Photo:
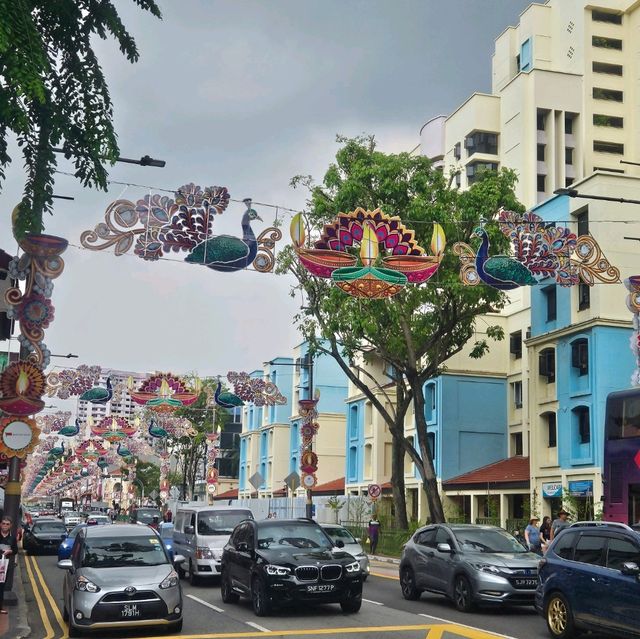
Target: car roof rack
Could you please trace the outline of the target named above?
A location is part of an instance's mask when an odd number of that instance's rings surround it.
[[[617,522],[593,521],[579,521],[571,524],[570,525],[571,528],[578,527],[608,527],[619,528],[625,530],[632,531],[633,529],[629,526],[623,523]]]

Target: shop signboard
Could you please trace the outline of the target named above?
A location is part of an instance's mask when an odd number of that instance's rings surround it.
[[[569,481],[568,486],[570,496],[583,497],[589,497],[593,496],[593,480],[580,480],[578,481]]]
[[[542,484],[542,494],[543,498],[557,498],[562,497],[562,482],[548,482]]]

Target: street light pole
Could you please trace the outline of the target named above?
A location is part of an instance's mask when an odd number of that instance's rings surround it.
[[[580,194],[577,189],[567,188],[559,188],[554,191],[554,195],[564,195],[573,198],[581,198],[586,199],[608,201],[620,203],[636,204],[640,204],[640,200],[622,198],[618,197],[598,195]]]

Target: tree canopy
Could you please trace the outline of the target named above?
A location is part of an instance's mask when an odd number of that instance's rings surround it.
[[[13,132],[22,151],[27,177],[23,195],[14,224],[16,234],[20,237],[28,232],[38,233],[43,230],[42,214],[51,211],[56,157],[53,149],[60,144],[67,159],[73,158],[76,176],[84,185],[107,189],[106,163],[113,163],[119,155],[116,133],[113,126],[113,108],[107,84],[91,42],[94,34],[103,39],[114,37],[120,50],[132,64],[138,60],[139,53],[134,40],[123,24],[111,0],[0,0],[0,153],[0,187],[5,177],[5,168],[11,161],[8,152],[8,133]],[[162,17],[155,0],[132,0],[136,5],[157,17]]]
[[[465,347],[474,337],[476,317],[498,310],[504,305],[504,293],[487,286],[464,286],[459,279],[459,259],[450,248],[455,241],[468,241],[474,229],[484,220],[491,220],[501,207],[522,211],[513,191],[516,178],[512,171],[487,172],[466,192],[452,187],[452,179],[433,167],[426,157],[407,154],[386,154],[378,151],[373,136],[353,139],[337,138],[341,145],[321,184],[314,184],[310,176],[296,177],[291,183],[308,187],[310,194],[305,215],[312,237],[341,212],[348,212],[360,207],[399,216],[406,227],[414,230],[416,239],[421,246],[429,247],[435,221],[443,227],[448,243],[440,268],[431,280],[421,285],[409,285],[393,297],[382,300],[367,300],[346,295],[329,280],[313,277],[299,264],[291,246],[280,253],[278,270],[294,274],[297,283],[292,294],[302,289],[306,300],[295,322],[316,352],[326,352],[332,355],[355,386],[370,400],[389,426],[395,447],[392,482],[395,502],[404,506],[404,453],[410,455],[420,474],[433,521],[445,521],[427,437],[423,389],[424,383],[444,371],[446,361]],[[359,358],[380,358],[393,371],[390,382],[395,392],[395,403],[389,411],[371,379],[355,370]],[[417,442],[410,441],[404,434],[405,415],[413,400],[415,404]],[[507,240],[494,224],[486,226],[493,246],[497,252],[507,247]],[[472,357],[481,357],[489,347],[485,338],[473,343]],[[490,327],[485,331],[489,338],[502,339],[500,327]],[[399,507],[399,524],[406,525],[405,509]]]

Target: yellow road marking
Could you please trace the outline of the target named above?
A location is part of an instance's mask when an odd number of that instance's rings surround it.
[[[390,575],[386,575],[384,574],[371,572],[370,574],[374,576],[399,581],[399,577]]]
[[[40,613],[45,630],[47,633],[44,639],[53,639],[55,634],[49,621],[43,601],[38,590],[34,575],[28,560],[30,558],[25,555],[25,563],[28,575]]]
[[[427,633],[427,635],[425,639],[442,639],[444,630],[442,627],[432,627]]]
[[[467,639],[484,639],[503,638],[508,636],[498,633],[477,629],[464,625],[461,626],[455,623],[451,623],[442,627],[443,631],[459,634],[458,635]]]
[[[52,612],[62,632],[62,639],[67,639],[67,625],[63,620],[57,605],[46,583],[35,557],[31,557],[34,568],[42,586],[43,591],[51,606]]]

